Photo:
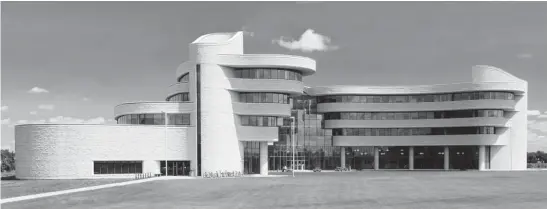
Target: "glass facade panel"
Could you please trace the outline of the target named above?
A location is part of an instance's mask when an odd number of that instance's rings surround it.
[[[257,92],[255,93],[239,93],[240,102],[245,103],[277,103],[288,104],[288,101],[287,101],[282,98],[287,97],[288,97],[288,94],[273,93]]]
[[[504,117],[504,110],[459,110],[457,111],[439,111],[417,112],[341,112],[343,113],[337,112],[324,113],[325,120],[388,120],[407,120],[411,119],[415,120],[422,119],[438,119],[461,118],[484,117]]]
[[[398,147],[394,146],[392,147],[379,147],[379,168],[382,169],[408,169],[409,158],[408,155],[408,147]]]
[[[142,161],[93,161],[94,165],[93,170],[94,168],[94,174],[131,174],[142,173]]]
[[[449,147],[449,155],[450,169],[468,170],[469,169],[478,169],[478,163],[479,153],[478,155],[479,150],[478,146],[451,146],[453,147]]]
[[[376,95],[372,96],[362,95],[336,95],[322,96],[318,97],[318,103],[337,103],[341,102],[346,103],[407,103],[430,102],[462,101],[463,100],[481,100],[485,99],[508,100],[514,100],[514,94],[510,92],[464,92],[460,93],[440,94],[409,95]],[[339,100],[340,96],[343,100]]]
[[[187,73],[185,74],[178,79],[178,82],[185,83],[189,82],[189,73]]]
[[[162,113],[157,113],[155,114],[135,114],[123,115],[117,118],[117,124],[130,124],[151,125],[165,125],[164,114]],[[168,125],[190,125],[190,113],[168,113]]]
[[[169,97],[168,99],[167,97],[167,101],[190,101],[189,98],[189,93],[187,92],[183,92],[185,93],[179,93]]]
[[[235,69],[235,74],[234,74],[236,78],[251,79],[274,79],[293,80],[302,81],[302,74],[299,72],[287,69],[261,68],[263,69],[247,68],[249,69],[243,68],[237,68],[239,69]]]
[[[277,125],[277,117],[273,116],[247,116],[244,115],[240,116],[240,124],[243,126],[257,126],[276,127]]]
[[[444,147],[440,146],[430,146],[426,147],[414,147],[414,169],[444,169]]]
[[[496,134],[496,127],[445,127],[443,128],[384,128],[378,129],[374,128],[338,128],[332,129],[333,136],[365,136],[369,131],[366,129],[370,129],[371,136],[400,136],[423,135],[463,135],[486,134]]]

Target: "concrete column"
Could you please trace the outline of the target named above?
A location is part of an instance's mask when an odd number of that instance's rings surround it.
[[[268,175],[268,146],[267,142],[260,142],[260,175]]]
[[[414,170],[414,148],[415,147],[411,146],[409,148],[409,170]]]
[[[444,148],[444,170],[448,170],[450,169],[449,162],[450,162],[449,159],[449,148],[450,147],[446,146]]]
[[[379,149],[378,147],[374,147],[374,168],[375,170],[379,170]]]
[[[346,150],[345,147],[341,147],[341,157],[340,155],[341,159],[341,167],[344,168],[345,168],[346,161],[345,163]]]
[[[486,146],[482,145],[480,146],[479,147],[479,170],[485,170],[485,159],[486,161],[485,154],[486,154],[485,151],[485,147]]]

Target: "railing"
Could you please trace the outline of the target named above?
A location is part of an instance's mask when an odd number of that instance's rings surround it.
[[[157,175],[158,174],[154,175],[153,174],[149,172],[147,173],[141,173],[135,174],[135,179],[137,180],[139,179],[143,179],[155,177],[159,176]]]
[[[242,172],[238,171],[232,171],[230,172],[225,170],[225,171],[208,172],[204,172],[203,174],[203,178],[227,178],[242,177]]]

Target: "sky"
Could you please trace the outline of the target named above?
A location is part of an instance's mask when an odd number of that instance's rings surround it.
[[[1,147],[10,149],[14,147],[14,125],[24,123],[113,123],[113,109],[116,104],[134,101],[164,101],[168,86],[176,82],[175,73],[177,66],[188,59],[188,44],[205,33],[245,31],[245,53],[287,54],[311,57],[317,61],[317,74],[303,78],[307,86],[330,85],[410,85],[471,82],[471,66],[476,65],[493,65],[529,82],[528,151],[547,150],[547,81],[547,4],[540,2],[426,2],[271,2],[2,2],[1,27],[1,90],[2,120]]]

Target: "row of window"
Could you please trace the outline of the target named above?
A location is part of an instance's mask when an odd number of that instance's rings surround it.
[[[458,135],[481,134],[495,134],[495,127],[448,127],[444,128],[337,128],[332,131],[333,136],[402,136],[425,135]]]
[[[131,124],[154,125],[165,125],[164,113],[154,113],[152,114],[130,114],[121,116],[117,118],[117,124]],[[190,113],[168,113],[168,125],[190,125]]]
[[[267,69],[236,69],[235,72],[235,77],[237,78],[252,79],[274,79],[295,80],[302,81],[302,75],[301,73],[290,70],[284,69],[276,69],[271,68]]]
[[[428,119],[434,119],[457,118],[462,118],[485,117],[504,117],[504,110],[458,110],[456,111],[440,111],[406,112],[343,112],[325,113],[324,116],[325,120],[405,120]]]
[[[189,94],[188,92],[184,92],[182,93],[178,93],[167,98],[167,101],[190,101]]]
[[[486,100],[490,99],[501,100],[514,100],[514,94],[509,92],[465,92],[461,93],[434,94],[420,95],[373,95],[336,95],[322,96],[318,98],[318,103],[408,103],[431,102],[459,101],[468,100]]]
[[[262,126],[273,127],[277,126],[277,117],[273,116],[247,116],[243,115],[241,116],[240,117],[242,126]]]
[[[276,103],[289,104],[289,100],[290,96],[288,94],[272,93],[268,93],[258,92],[256,93],[241,93],[239,94],[240,98],[240,102],[245,103]]]
[[[178,79],[178,82],[186,83],[189,82],[189,73],[187,73],[185,74]]]
[[[129,174],[142,173],[142,161],[94,161],[94,174]]]

